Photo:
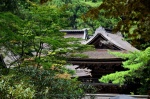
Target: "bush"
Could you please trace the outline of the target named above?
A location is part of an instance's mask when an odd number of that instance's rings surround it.
[[[33,68],[21,68],[19,69],[12,69],[9,75],[3,75],[0,79],[0,93],[3,98],[12,99],[52,99],[79,99],[83,97],[85,93],[88,89],[93,90],[92,87],[86,86],[84,85],[80,82],[75,79],[68,79],[58,78],[54,75],[56,75],[55,71],[51,70],[45,70]]]

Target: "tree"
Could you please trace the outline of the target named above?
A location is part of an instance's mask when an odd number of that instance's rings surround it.
[[[42,5],[34,3],[36,5],[31,5],[27,7],[22,7],[21,16],[17,16],[10,12],[0,12],[0,45],[1,51],[0,51],[3,56],[11,55],[12,56],[17,56],[17,58],[7,66],[8,72],[1,72],[5,69],[0,68],[0,92],[2,98],[30,98],[28,99],[34,98],[38,99],[54,97],[55,98],[74,98],[72,97],[80,98],[85,93],[84,86],[82,88],[82,84],[75,79],[70,79],[73,71],[66,69],[64,65],[67,59],[71,54],[76,52],[83,51],[83,49],[88,49],[89,47],[81,45],[77,39],[70,38],[66,39],[63,38],[64,34],[58,31],[65,25],[66,20],[63,14],[60,9],[55,6],[50,6],[46,3],[42,4]],[[29,96],[25,95],[29,93],[31,94]],[[13,64],[15,67],[10,68]],[[70,92],[73,94],[66,94]],[[26,15],[23,18],[22,15]],[[32,1],[28,3],[33,3]],[[69,87],[73,85],[73,87]]]
[[[149,46],[146,50],[137,52],[133,52],[128,54],[116,53],[113,52],[113,54],[126,60],[127,61],[123,62],[123,67],[128,70],[124,71],[122,71],[106,75],[101,78],[100,81],[108,83],[108,82],[112,82],[113,83],[122,85],[123,84],[131,82],[135,83],[139,83],[141,85],[139,91],[138,89],[138,93],[143,94],[149,94],[146,92],[148,92],[150,85],[150,76],[149,78],[150,72],[150,48]]]
[[[101,26],[108,29],[112,30],[115,26],[119,20],[120,19],[114,18],[105,18],[104,14],[105,12],[106,11],[101,11],[97,13],[100,13],[96,16],[92,16],[91,14],[89,18],[89,13],[90,14],[88,11],[85,15],[82,15],[83,22],[82,25],[83,23],[86,27],[90,27],[92,29],[92,33],[94,33],[95,30],[100,26]]]
[[[61,7],[61,8],[64,12],[65,14],[66,12],[66,16],[68,19],[67,23],[68,21],[68,27],[66,28],[70,28],[75,29],[79,28],[79,25],[78,20],[81,19],[81,15],[88,11],[88,10],[90,7],[89,6],[82,3],[81,1],[77,0],[54,0],[56,1],[52,1],[51,4],[52,5],[56,5],[57,7]]]
[[[41,63],[43,62],[38,60],[41,59],[41,54],[44,52],[46,59],[47,59],[51,60],[48,53],[55,53],[55,56],[54,54],[51,56],[56,57],[62,59],[65,55],[67,53],[74,50],[75,46],[75,45],[80,46],[81,46],[78,42],[77,40],[75,44],[76,45],[67,43],[72,41],[68,39],[64,39],[63,36],[64,34],[59,32],[59,31],[65,24],[65,18],[63,18],[63,14],[62,14],[60,9],[58,9],[54,6],[48,7],[50,6],[44,5],[40,6],[38,6],[31,8],[30,9],[30,10],[26,17],[26,21],[21,20],[20,18],[10,13],[7,14],[5,13],[2,14],[2,24],[3,29],[1,33],[1,42],[2,46],[5,46],[5,48],[9,49],[12,53],[16,55],[20,55],[20,57],[17,61],[22,63],[24,60],[34,56],[31,56],[33,52],[36,53],[35,61],[39,61]],[[47,50],[45,50],[43,46],[46,46],[44,45],[48,45]],[[7,16],[12,16],[13,20],[12,20]],[[12,29],[10,29],[6,28],[8,27]],[[22,24],[22,25],[20,24],[21,22]],[[11,37],[8,36],[11,35]],[[45,63],[44,60],[43,63]],[[9,20],[11,21],[6,21]],[[11,22],[12,24],[9,23]],[[60,49],[62,50],[57,50]]]
[[[102,4],[97,8],[90,11],[92,16],[94,15],[97,16],[100,9],[105,11],[105,15],[106,17],[115,18],[119,18],[121,19],[118,23],[116,27],[115,26],[114,31],[121,31],[124,35],[132,44],[140,49],[146,48],[146,47],[150,46],[150,39],[149,34],[150,28],[148,27],[150,23],[149,21],[150,19],[150,10],[149,6],[150,2],[149,0],[125,0],[119,1],[121,0],[115,0],[115,3],[114,0],[104,0]]]
[[[83,85],[83,84],[75,79],[71,79],[67,78],[68,77],[64,75],[64,78],[58,78],[54,70],[51,70],[37,69],[33,67],[29,67],[27,68],[22,68],[18,69],[18,68],[11,69],[11,73],[8,75],[1,75],[0,82],[0,88],[1,98],[4,99],[9,99],[16,98],[21,99],[19,98],[30,99],[51,99],[49,98],[58,99],[68,99],[66,98],[72,99],[70,98],[78,99],[82,98],[87,90],[88,89],[92,91],[94,91],[94,89],[92,87]]]
[[[92,8],[90,6],[86,5],[83,4],[85,3],[78,2],[77,3],[69,5],[67,9],[65,10],[69,11],[68,14],[70,15],[69,20],[70,20],[70,24],[69,25],[74,29],[75,29],[79,28],[79,24],[82,22],[80,22],[82,18],[82,14],[83,16],[88,10],[88,9]],[[81,27],[86,28],[84,26]]]
[[[57,7],[61,7],[61,8],[64,12],[66,15],[67,20],[68,18],[68,26],[64,27],[67,28],[76,29],[87,28],[91,28],[89,32],[91,32],[91,34],[93,34],[97,27],[102,26],[106,28],[110,28],[113,27],[114,24],[116,24],[116,19],[108,19],[104,17],[103,12],[100,13],[98,19],[95,19],[87,17],[86,14],[89,10],[95,7],[101,3],[103,2],[100,0],[96,2],[98,3],[93,3],[89,0],[88,2],[84,1],[75,0],[71,0],[68,2],[60,0],[56,0],[49,3],[52,5],[56,5]]]

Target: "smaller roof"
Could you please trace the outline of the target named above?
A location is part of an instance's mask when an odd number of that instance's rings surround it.
[[[64,38],[71,38],[69,37],[78,38],[83,38],[84,34],[84,30],[60,30],[60,32],[66,32],[66,35],[65,33]]]
[[[84,32],[85,30],[89,30],[89,28],[83,28],[85,29],[80,29],[79,31],[79,29],[67,30],[60,30],[60,32]]]
[[[83,38],[84,34],[77,33],[75,34],[71,33],[73,34],[67,34],[63,37],[66,38],[72,38],[70,37],[77,38]]]
[[[60,32],[84,32],[84,30],[60,30]]]
[[[60,30],[60,32],[65,32],[66,33],[64,37],[65,38],[71,38],[69,37],[78,38],[87,39],[88,34],[87,31],[89,29],[83,29],[79,30]]]
[[[75,72],[75,74],[71,76],[74,77],[78,77],[87,76],[91,76],[91,70],[86,68],[83,69],[82,67],[82,69],[78,67],[80,66],[78,65],[66,65],[66,68],[72,70],[76,71]]]

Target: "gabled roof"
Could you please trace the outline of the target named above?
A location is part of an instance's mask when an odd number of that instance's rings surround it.
[[[101,37],[111,44],[112,45],[116,47],[121,50],[132,51],[132,52],[135,51],[139,51],[129,43],[126,41],[124,39],[121,35],[121,32],[120,34],[118,33],[119,34],[114,34],[106,32],[104,28],[100,27],[95,31],[95,35],[94,33],[93,37],[92,37],[84,44],[92,44],[94,40],[99,38],[100,37]]]

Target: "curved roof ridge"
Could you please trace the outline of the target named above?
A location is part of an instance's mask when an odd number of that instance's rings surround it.
[[[105,33],[100,32],[100,34],[102,34],[103,37],[105,37],[110,42],[116,45],[117,47],[119,47],[120,49],[125,49],[119,43],[115,41],[116,39],[120,38],[120,36],[117,35],[114,35],[114,36],[116,36],[116,37],[114,37],[114,39],[112,39],[110,36],[111,34],[106,32]],[[112,34],[113,35],[113,34]],[[114,40],[115,39],[115,40]]]
[[[96,39],[97,36],[101,35],[102,36],[107,40],[112,43],[117,47],[121,49],[123,49],[129,51],[138,51],[138,49],[137,49],[131,45],[131,44],[124,40],[124,38],[120,35],[110,33],[106,32],[104,28],[100,27],[97,29],[96,28],[95,35],[94,33],[93,37],[92,37],[85,43],[87,44],[91,43],[94,39]]]
[[[103,29],[105,28],[100,27],[98,28],[97,28],[94,34],[85,44],[88,44],[94,40],[94,38],[95,38],[101,33],[99,31],[103,32],[107,32]]]

